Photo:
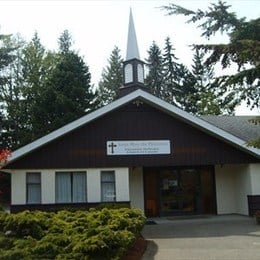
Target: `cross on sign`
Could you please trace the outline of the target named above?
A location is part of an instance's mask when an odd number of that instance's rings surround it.
[[[111,153],[114,154],[114,148],[118,146],[112,142],[107,146],[110,148],[111,148]]]

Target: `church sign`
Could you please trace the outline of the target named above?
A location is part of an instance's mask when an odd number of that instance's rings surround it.
[[[152,155],[169,154],[171,153],[170,144],[170,140],[129,140],[125,141],[107,141],[107,155]]]

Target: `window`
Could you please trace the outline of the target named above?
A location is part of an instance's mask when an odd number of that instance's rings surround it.
[[[34,204],[41,203],[41,173],[37,172],[26,173],[26,200],[28,204]]]
[[[84,172],[56,172],[56,202],[59,203],[77,203],[86,202],[86,173]]]
[[[144,75],[143,66],[140,64],[138,64],[137,67],[138,80],[139,82],[144,83]]]
[[[102,202],[111,202],[116,201],[115,184],[115,172],[113,171],[102,171],[101,174],[101,198]]]
[[[133,68],[132,64],[127,64],[125,67],[125,73],[124,71],[125,75],[125,83],[129,83],[133,81]]]

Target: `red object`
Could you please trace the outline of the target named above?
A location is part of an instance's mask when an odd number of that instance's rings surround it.
[[[1,150],[0,151],[0,163],[6,163],[8,159],[8,158],[11,154],[11,151],[7,149],[3,149]]]

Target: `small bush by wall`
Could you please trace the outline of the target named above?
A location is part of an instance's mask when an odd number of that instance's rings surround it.
[[[26,211],[15,214],[8,214],[0,211],[0,253],[1,259],[73,259],[120,259],[122,256],[134,242],[136,238],[140,233],[146,219],[140,210],[127,208],[113,209],[101,208],[103,209],[92,209],[89,211],[77,211],[73,212],[64,210],[54,213],[38,211]]]

